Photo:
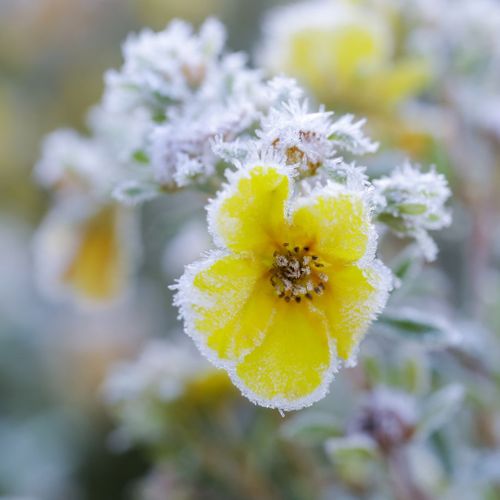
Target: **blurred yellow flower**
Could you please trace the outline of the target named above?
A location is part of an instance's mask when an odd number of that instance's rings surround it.
[[[61,206],[56,204],[40,228],[36,237],[35,252],[36,267],[41,288],[49,295],[62,298],[71,296],[79,301],[88,302],[110,301],[117,298],[125,291],[133,264],[133,224],[125,210],[113,204],[100,207],[96,210],[83,209],[79,206],[70,207],[65,204]]]
[[[352,361],[359,343],[370,323],[385,303],[390,285],[389,271],[374,257],[375,235],[367,205],[362,194],[332,183],[315,191],[307,197],[291,198],[292,184],[287,172],[276,166],[255,166],[237,172],[209,209],[209,225],[220,250],[190,266],[179,282],[176,300],[186,324],[187,333],[192,336],[201,351],[216,365],[227,370],[233,381],[246,397],[260,405],[288,410],[303,408],[324,397],[338,364],[338,357],[345,361]]]
[[[402,50],[397,39],[399,29],[393,11],[376,6],[374,1],[362,4],[348,0],[322,0],[292,6],[276,10],[268,21],[267,38],[262,54],[264,64],[275,73],[284,72],[299,79],[313,91],[319,100],[336,109],[360,112],[368,114],[386,111],[422,90],[430,76],[427,62],[415,56],[399,54]]]

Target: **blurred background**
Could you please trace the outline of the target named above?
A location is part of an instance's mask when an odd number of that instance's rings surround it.
[[[500,500],[500,406],[498,357],[500,341],[500,185],[500,134],[478,124],[454,103],[455,93],[441,94],[447,77],[431,66],[386,80],[374,74],[372,90],[322,87],[307,53],[317,40],[299,47],[293,64],[267,64],[271,55],[261,48],[263,17],[278,1],[261,0],[0,0],[0,498],[55,500],[186,499],[439,498]],[[409,284],[395,300],[423,311],[435,310],[449,319],[444,328],[431,324],[425,332],[408,330],[394,345],[389,331],[381,342],[366,340],[361,370],[348,369],[316,411],[282,418],[277,412],[256,408],[237,393],[223,375],[206,368],[162,373],[154,354],[140,353],[153,340],[182,339],[167,286],[181,275],[183,267],[210,245],[202,217],[205,197],[183,192],[147,205],[141,210],[141,262],[134,285],[120,302],[90,310],[48,300],[36,287],[33,238],[49,207],[50,194],[37,187],[32,175],[44,134],[64,125],[83,129],[87,110],[102,96],[104,70],[122,65],[120,46],[128,33],[146,26],[161,30],[175,16],[197,24],[213,14],[228,26],[228,48],[250,52],[271,72],[287,72],[307,85],[314,98],[332,108],[368,116],[372,135],[382,143],[382,153],[365,162],[375,173],[406,158],[437,166],[448,178],[454,192],[454,224],[437,239],[441,252],[436,265],[406,269],[396,241],[385,242],[385,253]],[[441,432],[434,423],[426,430],[431,447],[417,447],[411,459],[420,472],[415,481],[425,492],[396,484],[388,494],[384,478],[405,476],[394,464],[372,465],[364,447],[342,442],[361,403],[363,414],[394,403],[376,399],[359,403],[379,383],[405,393],[396,405],[411,406],[453,382],[465,387],[467,404],[455,421],[448,412],[460,398],[453,391],[441,394],[437,412],[447,423]],[[153,404],[150,399],[109,411],[104,400],[130,401],[159,376],[181,379],[173,404]],[[154,373],[127,372],[126,365],[107,389],[102,388],[110,369],[119,361],[139,358]],[[435,347],[450,330],[463,337],[462,348],[448,345],[441,351]],[[407,106],[403,114],[392,110],[394,103],[419,97],[419,106]],[[487,105],[496,120],[500,114],[500,98]],[[131,389],[126,377],[143,380],[143,387]],[[380,98],[380,89],[394,88],[394,93]],[[184,355],[201,359],[183,344]],[[338,459],[337,452],[344,444],[348,454]],[[368,106],[375,94],[380,106]],[[422,333],[425,341],[407,338]]]

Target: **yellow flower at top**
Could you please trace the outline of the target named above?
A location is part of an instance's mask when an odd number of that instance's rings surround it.
[[[262,63],[274,73],[283,72],[296,78],[312,90],[320,102],[326,103],[335,110],[355,112],[369,115],[388,111],[397,104],[419,93],[430,80],[430,64],[421,57],[406,54],[401,38],[404,29],[399,13],[384,2],[356,2],[352,0],[320,0],[313,2],[306,2],[275,9],[267,21],[267,35],[262,50]]]
[[[391,281],[389,272],[375,257],[375,232],[370,219],[370,212],[362,192],[352,191],[331,182],[306,196],[292,197],[293,184],[288,172],[280,167],[256,165],[237,171],[209,208],[209,225],[219,249],[188,267],[178,283],[176,299],[188,333],[212,363],[227,370],[233,382],[245,396],[259,405],[287,410],[301,409],[324,397],[340,361],[353,362],[358,345],[372,320],[385,304]]]

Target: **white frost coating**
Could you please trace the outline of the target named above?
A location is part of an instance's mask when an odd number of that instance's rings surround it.
[[[424,172],[408,163],[395,170],[388,176],[375,180],[373,183],[380,205],[375,209],[381,222],[385,224],[397,235],[401,237],[407,236],[412,237],[416,240],[427,260],[432,260],[436,257],[437,247],[427,232],[431,230],[438,230],[451,225],[451,215],[445,205],[451,193],[445,177],[432,169],[428,172]]]
[[[330,131],[330,136],[332,141],[338,148],[360,155],[368,153],[373,153],[378,150],[379,144],[371,141],[368,137],[364,135],[362,129],[366,123],[366,119],[360,119],[356,121],[353,115],[348,114],[341,117],[332,124]]]
[[[394,287],[394,277],[390,269],[379,260],[375,258],[370,265],[359,266],[365,270],[365,275],[371,277],[368,281],[373,287],[375,291],[370,296],[364,304],[360,305],[360,309],[366,311],[367,309],[370,313],[367,319],[367,323],[369,324],[376,320],[378,316],[384,309],[387,303],[391,291]],[[345,366],[352,367],[357,364],[357,359],[361,342],[368,331],[362,331],[356,337],[356,347],[345,362]]]

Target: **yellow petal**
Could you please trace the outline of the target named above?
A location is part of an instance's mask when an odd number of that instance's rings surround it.
[[[65,269],[61,280],[71,287],[79,295],[85,298],[95,300],[104,300],[114,298],[124,287],[127,275],[126,268],[127,263],[119,241],[118,226],[118,210],[112,206],[107,206],[82,224],[80,241],[74,255]]]
[[[376,261],[370,266],[365,268],[360,268],[354,265],[332,268],[328,272],[329,278],[324,294],[320,297],[314,297],[314,304],[323,311],[327,316],[330,333],[335,340],[339,357],[346,360],[352,356],[374,318],[385,304],[390,286],[389,272],[380,262]]]
[[[230,182],[230,186],[222,192],[209,210],[209,224],[218,244],[236,252],[251,251],[262,253],[268,252],[271,242],[282,232],[282,228],[285,222],[285,208],[290,192],[290,179],[278,167],[258,166],[236,173]]]
[[[276,298],[271,285],[265,275],[265,270],[251,257],[228,255],[204,264],[197,264],[200,268],[190,279],[188,274],[180,283],[180,301],[184,295],[194,315],[191,334],[201,343],[203,348],[209,348],[216,358],[213,362],[236,360],[260,343],[271,319]]]
[[[330,347],[325,317],[312,307],[309,303],[294,304],[281,303],[272,323],[261,345],[245,357],[241,363],[237,365],[233,378],[236,384],[248,398],[263,406],[274,407],[287,410],[298,409],[311,404],[324,396],[334,371],[333,356]]]
[[[306,242],[311,246],[312,252],[320,255],[327,261],[334,262],[338,260],[346,262],[353,262],[359,260],[366,253],[372,230],[368,208],[360,194],[343,191],[330,193],[326,191],[321,194],[303,199],[299,206],[292,214],[291,231],[296,234],[296,240]]]
[[[370,92],[372,96],[376,96],[376,99],[387,106],[391,106],[420,92],[430,80],[430,68],[424,61],[418,60],[405,60],[396,64],[391,68],[387,68],[372,76],[367,82],[367,86],[370,87]]]

